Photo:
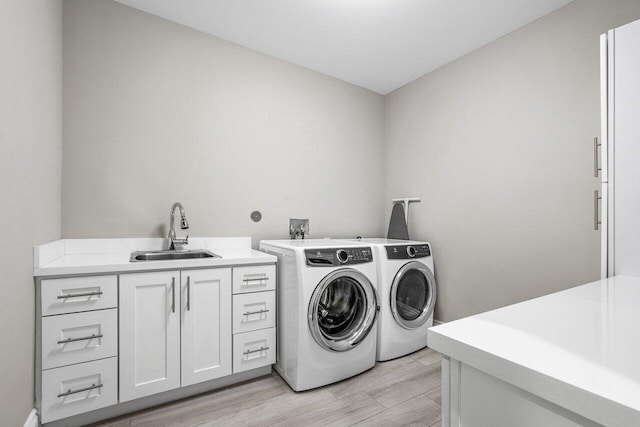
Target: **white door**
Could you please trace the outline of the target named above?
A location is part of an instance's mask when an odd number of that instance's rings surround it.
[[[640,21],[636,21],[614,30],[613,69],[614,86],[613,100],[614,106],[613,133],[613,194],[609,193],[609,197],[613,197],[614,271],[608,270],[610,275],[625,275],[640,276],[640,223],[639,219],[640,215],[640,122],[638,112],[640,108],[640,85],[637,80],[640,73]]]
[[[218,268],[216,269],[191,270],[181,271],[182,351],[182,386],[189,385],[229,375],[232,373],[232,346],[231,339],[232,335],[231,274],[231,268]]]
[[[120,305],[119,321],[120,365],[119,377],[120,393],[120,402],[127,401],[180,387],[180,271],[163,272],[124,274],[120,275],[119,289]]]

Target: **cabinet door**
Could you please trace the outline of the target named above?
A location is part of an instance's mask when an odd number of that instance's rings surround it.
[[[127,274],[120,275],[120,304],[119,323],[120,333],[119,337],[120,365],[119,377],[120,391],[120,402],[126,401],[180,387],[180,278],[179,271]]]
[[[640,276],[640,222],[638,218],[640,214],[640,201],[638,183],[640,183],[640,121],[637,116],[640,109],[640,86],[637,79],[640,74],[640,56],[638,47],[640,43],[640,22],[636,21],[614,30],[614,80],[613,161],[614,169],[608,178],[613,181],[613,192],[609,191],[609,197],[613,199],[614,209],[612,215],[613,225],[609,231],[614,233],[613,243],[614,247],[613,260],[615,264],[613,270],[609,268],[608,275],[621,275]]]
[[[186,386],[232,374],[231,311],[231,268],[220,268],[218,269],[192,270],[181,272],[182,324],[182,385]]]

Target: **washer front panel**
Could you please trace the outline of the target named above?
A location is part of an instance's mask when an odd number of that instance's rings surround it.
[[[391,260],[404,259],[421,258],[431,256],[431,252],[429,244],[408,244],[406,245],[389,245],[385,246],[387,258]]]
[[[304,251],[306,265],[312,267],[331,267],[352,265],[373,262],[373,256],[371,247],[345,247],[343,248],[328,248],[306,249]]]
[[[321,280],[311,296],[308,309],[308,323],[310,331],[315,341],[326,350],[337,351],[346,351],[358,345],[369,333],[374,325],[379,307],[375,288],[364,274],[351,268],[343,268],[330,273]]]
[[[436,292],[435,279],[430,269],[420,262],[412,261],[401,267],[396,274],[393,280],[390,291],[390,305],[392,314],[396,322],[405,329],[414,329],[419,327],[425,323],[433,312],[436,300]]]

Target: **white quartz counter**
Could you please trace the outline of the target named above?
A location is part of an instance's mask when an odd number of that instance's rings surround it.
[[[277,257],[251,249],[251,238],[190,238],[186,249],[207,249],[222,257],[220,258],[129,262],[131,252],[166,249],[166,239],[159,238],[137,239],[63,239],[34,247],[34,276],[53,276],[116,272],[195,268],[270,263],[276,262]]]
[[[447,356],[594,421],[606,425],[640,425],[640,278],[618,276],[438,326],[429,330],[428,346]]]

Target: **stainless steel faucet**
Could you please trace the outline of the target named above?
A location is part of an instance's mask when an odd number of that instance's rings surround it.
[[[170,212],[170,228],[168,236],[169,242],[169,250],[182,250],[184,246],[188,244],[188,235],[184,239],[176,237],[176,234],[174,226],[174,221],[175,209],[178,208],[180,212],[181,219],[180,224],[180,228],[184,230],[189,228],[185,213],[183,206],[179,202],[175,202],[172,206]]]

